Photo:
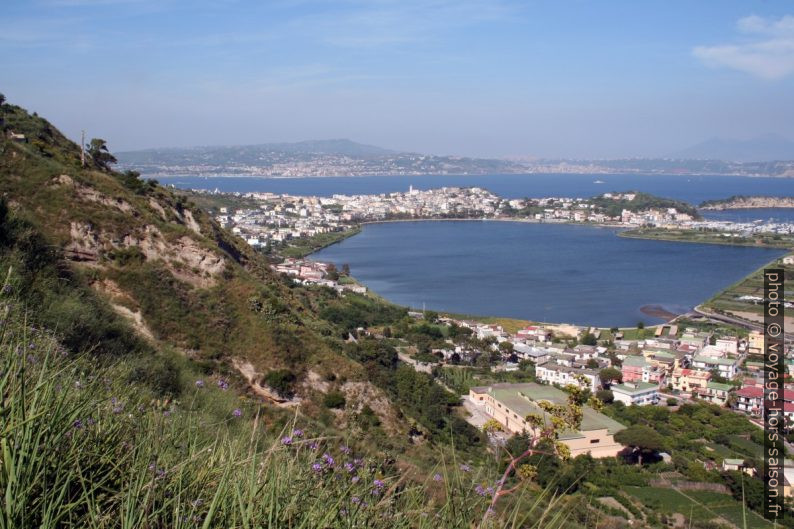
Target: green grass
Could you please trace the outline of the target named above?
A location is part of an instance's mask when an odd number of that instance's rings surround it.
[[[305,237],[291,240],[281,247],[275,249],[275,252],[285,257],[298,258],[304,257],[328,246],[338,243],[361,232],[361,228],[356,226],[345,230],[319,234],[309,237]]]
[[[491,499],[475,494],[475,485],[495,479],[484,471],[462,471],[453,451],[439,452],[435,470],[442,477],[437,481],[421,474],[402,472],[391,463],[359,451],[352,440],[327,435],[308,424],[299,435],[302,419],[276,420],[259,404],[222,388],[218,376],[203,376],[198,386],[189,370],[183,370],[183,389],[178,399],[158,399],[145,387],[130,382],[130,370],[123,362],[101,367],[89,356],[70,354],[46,331],[28,326],[25,313],[15,312],[18,302],[7,297],[0,298],[0,309],[7,315],[0,326],[0,393],[3,397],[3,412],[0,416],[0,529],[43,527],[128,528],[151,527],[188,528],[231,527],[470,527],[484,521],[481,527],[563,527],[566,513],[555,506],[560,498],[520,493],[490,516],[485,515]]]

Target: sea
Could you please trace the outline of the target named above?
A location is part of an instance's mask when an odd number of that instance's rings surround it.
[[[349,265],[354,277],[386,299],[405,306],[457,313],[612,327],[660,323],[661,319],[642,312],[642,307],[656,307],[674,313],[685,312],[746,275],[785,253],[780,250],[619,238],[616,228],[492,221],[420,221],[366,225],[360,234],[313,254],[314,259]],[[589,197],[609,191],[640,191],[697,204],[707,200],[740,195],[794,196],[794,179],[671,175],[609,175],[513,174],[503,175],[334,177],[279,179],[240,177],[161,177],[160,182],[178,187],[236,192],[258,191],[297,195],[372,194],[443,187],[483,187],[503,197]],[[794,209],[762,209],[703,212],[705,217],[724,220],[794,222]]]

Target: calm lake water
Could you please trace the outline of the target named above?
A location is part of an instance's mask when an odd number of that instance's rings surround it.
[[[419,222],[368,224],[360,234],[316,253],[313,258],[342,265],[348,263],[354,276],[377,293],[398,304],[459,313],[501,316],[544,321],[607,326],[633,326],[639,321],[655,323],[661,321],[641,313],[640,308],[646,305],[660,305],[676,310],[689,309],[759,267],[784,253],[777,250],[618,238],[614,229],[582,226],[485,221]]]
[[[367,225],[361,234],[317,253],[314,259],[350,264],[354,276],[385,298],[403,305],[463,313],[582,324],[632,326],[638,322],[653,323],[660,321],[639,311],[644,305],[662,305],[679,312],[691,308],[784,252],[773,250],[617,238],[614,229],[581,226],[473,221],[469,222],[420,222]],[[533,174],[523,175],[342,177],[283,179],[235,177],[162,177],[161,182],[179,187],[239,192],[261,191],[298,195],[375,194],[407,190],[411,185],[420,189],[478,186],[508,198],[553,196],[588,197],[611,191],[636,190],[698,204],[706,200],[742,195],[794,196],[794,179],[665,175],[585,175]],[[708,218],[742,221],[763,220],[794,221],[794,209],[761,209],[704,213]]]
[[[637,190],[660,196],[684,200],[696,205],[705,200],[725,198],[735,195],[794,196],[794,179],[776,178],[756,178],[721,176],[641,175],[594,175],[540,174],[512,175],[480,175],[340,177],[277,179],[238,177],[179,177],[159,178],[162,183],[187,188],[240,192],[260,191],[298,195],[330,196],[334,194],[376,194],[406,190],[412,185],[419,190],[448,186],[470,187],[475,186],[483,187],[501,196],[511,198],[556,196],[561,197],[588,197],[611,191]],[[604,184],[595,184],[598,179]]]

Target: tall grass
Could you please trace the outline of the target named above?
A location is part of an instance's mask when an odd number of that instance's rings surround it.
[[[493,479],[455,459],[454,452],[439,455],[438,468],[422,479],[386,462],[356,454],[339,439],[320,437],[298,427],[299,419],[278,432],[266,429],[254,406],[238,405],[222,380],[205,379],[182,392],[181,400],[158,400],[145,388],[129,384],[130,369],[122,363],[98,368],[89,356],[78,357],[68,354],[46,330],[32,328],[7,290],[0,298],[0,494],[0,529],[39,527],[131,528],[288,527],[292,528],[411,527],[556,527],[564,523],[564,509],[557,508],[558,499],[541,494],[517,496],[507,505],[490,510]]]

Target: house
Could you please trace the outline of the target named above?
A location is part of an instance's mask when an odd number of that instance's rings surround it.
[[[699,393],[706,392],[707,384],[711,377],[711,374],[705,371],[685,368],[678,368],[673,371],[670,382],[674,390],[685,392]]]
[[[643,405],[656,404],[659,400],[659,385],[640,381],[635,381],[612,385],[610,388],[616,401],[622,402],[626,405]]]
[[[511,433],[519,433],[526,432],[536,436],[539,432],[526,421],[526,417],[532,415],[540,416],[550,422],[550,416],[539,405],[544,401],[557,405],[565,405],[568,401],[568,394],[556,388],[533,383],[521,384],[496,384],[485,387],[471,387],[469,394],[470,401],[481,407],[487,415],[500,423],[505,430]],[[570,449],[571,457],[589,453],[593,458],[614,457],[624,448],[614,440],[614,434],[626,427],[586,405],[582,409],[582,420],[578,430],[569,430],[561,432],[558,439]]]
[[[755,331],[749,332],[748,341],[748,353],[751,354],[759,354],[759,355],[764,353],[764,336],[761,332]]]
[[[693,368],[708,371],[717,371],[720,376],[730,380],[736,376],[737,370],[737,365],[738,361],[735,359],[719,358],[699,355],[692,358],[691,366]]]
[[[723,351],[729,355],[734,355],[738,354],[738,337],[723,337],[716,339],[714,347]]]
[[[522,359],[528,360],[534,364],[539,365],[548,362],[551,356],[550,350],[531,346],[520,342],[518,343],[514,343],[514,351],[517,356]]]
[[[578,369],[554,363],[548,363],[536,367],[536,376],[538,380],[548,384],[556,384],[563,387],[573,385],[582,388],[588,388],[593,392],[597,391],[601,384],[600,378],[597,371],[589,369]]]
[[[722,406],[726,405],[730,392],[734,389],[733,385],[709,381],[706,387],[706,392],[700,395],[703,399],[718,405]]]
[[[624,358],[621,370],[622,374],[622,380],[625,382],[632,382],[639,381],[659,385],[665,377],[665,373],[666,369],[662,369],[657,366],[652,365],[645,357],[632,355]]]
[[[763,411],[763,388],[758,386],[746,386],[736,391],[736,402],[734,408],[748,414],[756,416],[760,416]]]
[[[722,467],[722,471],[740,471],[752,476],[756,475],[756,470],[752,467],[746,465],[744,459],[735,459],[727,458],[723,460]]]

